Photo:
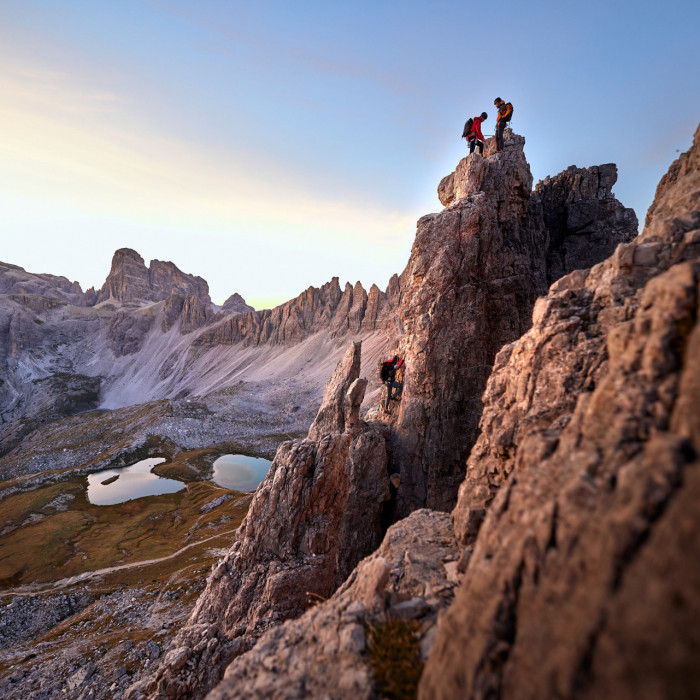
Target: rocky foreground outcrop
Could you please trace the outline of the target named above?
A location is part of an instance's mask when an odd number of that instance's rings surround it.
[[[421,218],[405,273],[399,313],[404,334],[399,344],[399,353],[405,357],[405,383],[402,401],[389,421],[392,426],[391,455],[393,469],[401,474],[397,513],[398,517],[424,506],[449,511],[456,502],[457,490],[464,477],[466,458],[477,436],[482,406],[481,398],[497,352],[505,344],[516,340],[530,327],[534,301],[546,291],[549,282],[566,273],[605,259],[621,241],[630,241],[637,233],[637,219],[632,210],[624,208],[610,191],[617,177],[614,164],[585,169],[572,168],[543,182],[532,192],[532,176],[523,151],[525,139],[506,129],[506,151],[496,155],[493,142],[488,144],[485,159],[476,153],[461,160],[455,172],[442,180],[438,189],[444,211]]]
[[[165,657],[156,677],[133,688],[127,697],[200,698],[219,681],[226,666],[236,657],[251,648],[261,633],[288,618],[298,617],[313,602],[330,596],[350,573],[360,559],[375,550],[382,538],[381,518],[383,505],[390,497],[385,441],[381,431],[358,419],[367,380],[359,378],[361,344],[353,343],[331,376],[320,411],[306,439],[282,443],[265,480],[258,489],[232,549],[213,571],[187,625],[179,632],[174,647]]]
[[[379,697],[370,655],[372,628],[379,628],[389,620],[399,620],[415,629],[417,649],[427,654],[432,644],[438,615],[444,612],[452,601],[457,581],[457,563],[458,549],[448,514],[423,509],[415,512],[389,529],[380,548],[371,556],[361,562],[347,581],[328,603],[318,605],[299,619],[277,627],[266,633],[252,650],[234,661],[227,669],[223,680],[208,696],[209,700],[252,700],[260,698],[344,698],[355,700],[368,700]],[[418,676],[421,662],[418,656],[410,661]],[[396,679],[396,685],[401,685],[402,679]]]
[[[421,683],[420,698],[471,697],[536,698],[548,697],[625,698],[696,697],[700,683],[700,549],[697,533],[700,528],[700,352],[700,128],[691,149],[675,163],[660,184],[642,237],[620,246],[609,260],[561,279],[535,307],[532,331],[500,352],[485,395],[480,437],[472,452],[453,518],[466,570],[452,607],[443,619]]]
[[[450,526],[447,514],[420,509],[390,528],[379,550],[359,564],[336,594],[299,617],[267,631],[252,650],[233,661],[210,698],[300,697],[377,698],[386,692],[379,684],[372,630],[389,620],[412,621],[418,653],[402,659],[402,668],[427,662],[418,687],[418,698],[695,698],[700,684],[700,548],[696,534],[700,526],[700,349],[700,128],[692,149],[675,163],[660,185],[642,237],[619,246],[610,260],[561,278],[536,305],[531,331],[499,352],[484,398],[481,434],[471,453]]]

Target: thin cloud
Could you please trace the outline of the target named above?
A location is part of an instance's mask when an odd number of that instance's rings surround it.
[[[404,239],[414,226],[412,220],[395,212],[363,207],[360,202],[324,200],[294,186],[295,174],[289,167],[271,160],[261,166],[258,154],[229,150],[216,159],[208,146],[168,137],[139,122],[133,102],[104,90],[82,85],[77,77],[35,66],[6,64],[0,74],[0,146],[4,162],[0,170],[0,184],[26,196],[69,202],[78,209],[95,213],[142,216],[201,227],[242,230],[280,227],[275,236],[295,235],[312,244],[332,232],[337,246],[345,235],[390,247]]]

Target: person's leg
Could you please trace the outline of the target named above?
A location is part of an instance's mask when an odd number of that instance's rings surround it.
[[[386,382],[387,388],[387,395],[385,405],[386,410],[388,410],[392,392],[392,384],[391,380]]]
[[[504,148],[504,139],[505,121],[502,120],[498,123],[496,132],[497,150],[501,152]]]
[[[469,143],[469,149],[470,147],[469,153],[471,154],[474,152],[475,148],[475,143],[476,143],[474,139],[470,139],[468,143]]]
[[[476,144],[479,150],[480,155],[483,156],[484,144],[482,141],[477,141]]]

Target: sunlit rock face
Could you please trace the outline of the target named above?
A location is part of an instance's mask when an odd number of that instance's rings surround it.
[[[523,150],[525,139],[507,130],[505,152],[496,155],[492,142],[487,145],[485,159],[476,153],[461,160],[456,171],[439,183],[439,195],[446,209],[420,219],[401,295],[400,317],[403,333],[398,351],[405,357],[405,385],[401,404],[389,421],[392,426],[392,465],[401,475],[397,513],[398,517],[423,506],[444,510],[452,509],[465,471],[465,461],[476,438],[482,407],[481,398],[496,354],[503,345],[520,337],[531,325],[531,313],[537,298],[545,293],[550,279],[605,258],[621,240],[630,240],[637,234],[635,214],[621,205],[609,191],[615,179],[615,166],[570,170],[541,184],[532,193],[532,177]],[[589,214],[565,217],[577,207]]]
[[[700,285],[700,128],[690,151],[676,161],[661,182],[640,238],[620,246],[607,261],[560,279],[536,305],[531,331],[499,352],[484,398],[481,434],[470,455],[453,520],[463,552],[464,577],[453,605],[440,624],[438,637],[421,682],[421,698],[492,697],[514,698],[571,697],[692,697],[700,686],[697,652],[700,642],[700,548],[696,534],[700,525],[700,329],[698,321]]]

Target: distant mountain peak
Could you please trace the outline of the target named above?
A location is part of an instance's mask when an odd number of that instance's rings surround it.
[[[110,272],[97,297],[97,303],[111,299],[123,302],[133,302],[137,303],[162,301],[169,298],[173,291],[186,295],[198,297],[204,304],[211,304],[208,285],[204,279],[183,272],[172,262],[152,260],[149,267],[146,267],[144,260],[138,252],[129,248],[120,248],[114,254]]]

